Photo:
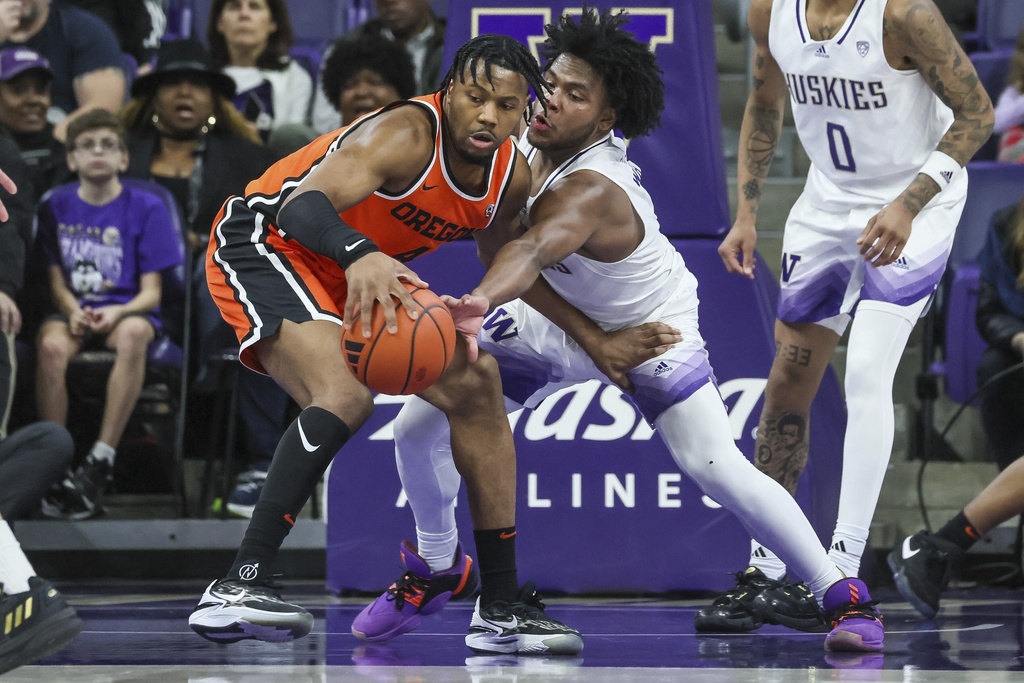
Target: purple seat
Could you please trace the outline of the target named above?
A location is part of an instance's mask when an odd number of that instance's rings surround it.
[[[1024,3],[1020,0],[983,0],[979,2],[978,17],[979,48],[990,50],[1006,49],[1014,47],[1021,29],[1024,25]]]
[[[944,378],[945,392],[950,399],[961,404],[969,402],[974,406],[979,403],[974,395],[977,388],[976,379],[976,369],[987,347],[977,330],[975,318],[980,282],[980,270],[974,263],[962,265],[948,275],[949,285],[944,308],[944,357],[931,365],[932,373]]]

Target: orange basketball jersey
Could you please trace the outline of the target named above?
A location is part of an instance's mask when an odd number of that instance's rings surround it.
[[[493,219],[511,184],[515,163],[515,146],[510,138],[499,146],[490,163],[486,190],[479,196],[466,193],[449,175],[443,152],[441,92],[398,103],[362,117],[346,127],[319,137],[307,146],[276,163],[261,177],[249,183],[246,189],[245,203],[253,210],[265,216],[274,224],[278,210],[291,191],[329,154],[335,151],[349,133],[368,120],[398,106],[419,106],[427,110],[435,125],[434,152],[430,162],[406,191],[395,195],[379,190],[339,215],[349,225],[372,239],[383,253],[405,262],[434,250],[444,243],[453,241],[487,227]],[[333,276],[341,276],[341,268],[329,258],[316,255],[319,266]],[[274,230],[287,240],[286,232],[273,225]]]

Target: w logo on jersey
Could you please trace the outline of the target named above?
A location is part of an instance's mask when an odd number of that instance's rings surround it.
[[[782,259],[782,282],[789,282],[797,263],[800,262],[802,257],[799,255],[793,255],[783,254]]]
[[[482,325],[484,330],[495,330],[491,335],[491,340],[498,342],[518,336],[518,331],[515,320],[505,309],[498,307],[492,314]]]

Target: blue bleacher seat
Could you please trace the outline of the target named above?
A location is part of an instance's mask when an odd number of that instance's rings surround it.
[[[989,50],[1002,49],[1014,47],[1021,29],[1024,25],[1024,0],[984,0],[979,2],[978,19],[979,48]]]

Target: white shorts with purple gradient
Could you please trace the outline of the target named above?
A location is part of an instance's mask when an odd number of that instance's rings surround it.
[[[533,409],[546,397],[565,387],[591,380],[608,381],[585,352],[556,325],[519,299],[498,307],[487,316],[479,337],[479,347],[494,355],[499,364],[505,397]],[[688,297],[691,301],[671,301],[659,311],[657,319],[680,330],[685,339],[664,354],[642,364],[628,374],[637,391],[629,398],[651,424],[667,408],[686,399],[707,382],[716,382],[698,326],[696,297]]]
[[[911,235],[899,259],[890,265],[877,268],[865,263],[856,242],[870,219],[884,207],[877,205],[856,207],[837,205],[835,210],[827,211],[815,206],[802,194],[791,211],[785,227],[778,313],[779,320],[792,323],[817,323],[842,334],[860,302],[874,301],[893,304],[904,309],[911,323],[922,315],[944,272],[967,193],[946,191],[934,198],[913,221]]]

